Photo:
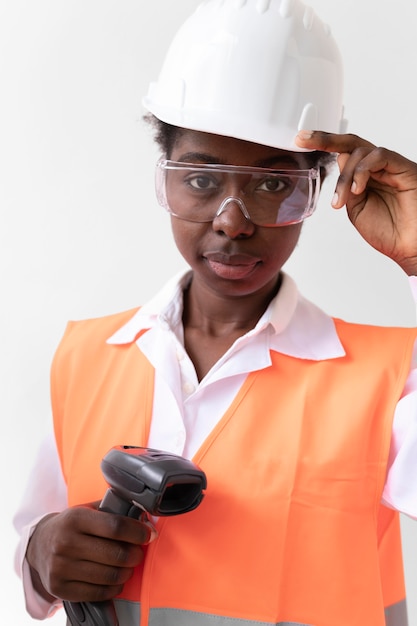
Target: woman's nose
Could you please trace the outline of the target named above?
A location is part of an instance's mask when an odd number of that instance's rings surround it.
[[[213,229],[218,232],[222,232],[232,239],[243,236],[247,237],[253,234],[255,226],[250,219],[250,216],[242,199],[233,196],[229,196],[223,200],[213,220]]]

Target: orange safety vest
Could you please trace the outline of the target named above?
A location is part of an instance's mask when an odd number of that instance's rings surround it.
[[[240,626],[297,624],[303,626],[402,626],[406,623],[404,586],[397,514],[380,505],[390,443],[393,414],[407,377],[416,333],[414,329],[386,329],[334,321],[347,354],[342,358],[318,361],[302,360],[271,351],[272,366],[249,374],[234,401],[193,458],[207,474],[208,488],[200,508],[187,514],[158,520],[158,538],[147,548],[143,566],[137,568],[117,604],[121,624],[188,626],[231,626],[235,618]],[[154,370],[134,342],[127,345],[108,345],[104,341],[134,313],[128,313],[70,324],[55,356],[52,369],[51,384],[56,438],[71,505],[100,499],[107,488],[100,470],[100,460],[112,446],[121,444],[146,446],[152,412]]]

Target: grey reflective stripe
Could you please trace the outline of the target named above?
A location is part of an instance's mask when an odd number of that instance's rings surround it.
[[[277,623],[246,620],[238,618],[222,617],[220,616],[175,609],[150,609],[149,626],[313,626],[307,624],[296,622],[281,622]],[[140,604],[120,599],[115,601],[116,612],[121,626],[138,626],[140,622]],[[385,618],[386,626],[408,626],[408,618],[406,600],[385,608]],[[68,620],[66,626],[70,626]]]
[[[120,626],[139,626],[140,620],[140,605],[139,603],[121,599],[115,599],[114,602],[115,607]]]
[[[408,618],[406,600],[403,601],[390,606],[385,609],[385,616],[386,626],[408,626]]]
[[[150,610],[149,626],[313,626],[304,623],[296,622],[267,622],[256,620],[247,620],[239,618],[233,618],[216,615],[176,609],[166,609],[156,608]]]

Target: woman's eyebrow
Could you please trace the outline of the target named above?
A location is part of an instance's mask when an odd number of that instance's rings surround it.
[[[209,154],[198,152],[188,152],[181,155],[178,160],[181,162],[190,163],[197,163],[218,164],[227,164],[224,160],[216,156]]]

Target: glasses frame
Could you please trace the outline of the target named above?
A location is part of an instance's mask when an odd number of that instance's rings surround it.
[[[292,225],[302,222],[313,214],[316,209],[321,189],[321,177],[319,168],[299,169],[279,169],[245,166],[240,166],[220,164],[193,163],[176,161],[160,158],[156,164],[155,177],[155,187],[158,203],[171,215],[179,219],[195,223],[208,223],[213,221],[222,211],[229,200],[236,200],[240,206],[244,216],[256,226],[268,228],[275,228]],[[244,202],[239,198],[229,197],[225,198],[212,218],[208,219],[194,219],[186,218],[174,212],[169,205],[166,190],[166,173],[170,170],[196,172],[214,171],[229,174],[244,174],[281,175],[296,178],[309,179],[309,194],[305,209],[299,219],[273,224],[259,224],[252,220]]]

